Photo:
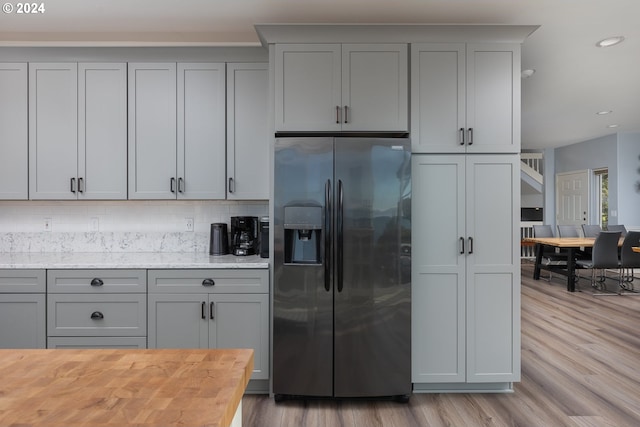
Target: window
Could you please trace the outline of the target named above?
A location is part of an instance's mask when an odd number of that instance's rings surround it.
[[[608,169],[607,168],[594,170],[594,179],[596,210],[598,213],[598,224],[604,229],[606,229],[608,222]]]

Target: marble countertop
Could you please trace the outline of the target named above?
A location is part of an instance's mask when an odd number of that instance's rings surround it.
[[[246,268],[253,269],[269,269],[269,259],[256,256],[236,256],[232,255],[216,256],[211,256],[206,253],[135,252],[87,252],[83,253],[75,252],[29,252],[19,253],[12,252],[8,253],[0,253],[0,269],[140,269],[191,269],[195,268],[234,269]]]

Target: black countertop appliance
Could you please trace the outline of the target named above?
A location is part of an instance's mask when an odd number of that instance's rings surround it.
[[[248,216],[233,216],[231,219],[231,248],[232,254],[239,256],[254,255],[258,253],[259,243],[259,224],[258,217]]]

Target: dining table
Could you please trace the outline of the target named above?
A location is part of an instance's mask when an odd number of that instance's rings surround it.
[[[253,370],[253,349],[1,349],[0,357],[0,426],[94,427],[137,426],[200,426],[217,427],[242,426],[242,398]]]
[[[567,278],[567,291],[571,292],[575,292],[575,284],[577,280],[576,269],[576,256],[583,248],[592,248],[596,238],[578,237],[544,237],[536,238],[534,237],[524,238],[524,242],[534,243],[535,261],[533,278],[538,281],[540,277],[540,271],[543,269],[566,276]],[[545,247],[558,248],[562,249],[563,259],[562,263],[550,263],[545,265],[542,261]],[[621,237],[619,245],[624,241]]]

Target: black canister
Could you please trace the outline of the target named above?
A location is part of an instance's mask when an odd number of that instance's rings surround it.
[[[269,217],[261,217],[260,222],[260,258],[269,258]]]
[[[229,254],[229,248],[227,227],[227,223],[211,223],[210,238],[210,244],[209,255],[224,255]]]

